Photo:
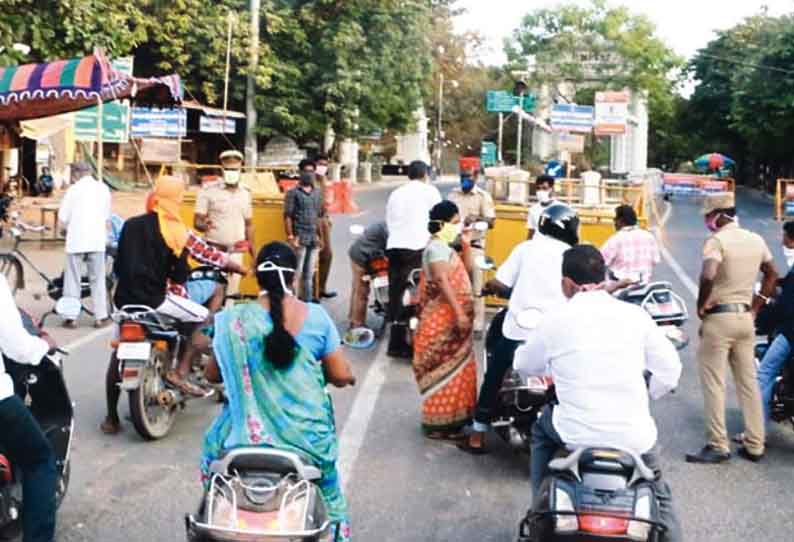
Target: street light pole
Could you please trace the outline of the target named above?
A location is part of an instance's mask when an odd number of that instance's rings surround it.
[[[516,152],[517,156],[516,165],[519,170],[521,169],[522,150],[523,136],[523,115],[519,114],[523,111],[523,102],[524,94],[522,91],[520,95],[519,108],[520,108],[518,118],[517,143],[517,150]]]
[[[260,0],[250,0],[251,22],[251,36],[249,64],[249,71],[247,75],[246,98],[246,122],[245,159],[247,165],[255,167],[257,163],[257,141],[256,130],[257,116],[255,104],[255,96],[256,88],[255,79],[259,61],[259,37],[260,15]]]
[[[441,71],[440,71],[440,78],[438,100],[438,112],[436,138],[437,139],[436,150],[436,165],[438,174],[441,175],[441,167],[443,154],[442,147],[442,128],[443,106],[444,75]]]

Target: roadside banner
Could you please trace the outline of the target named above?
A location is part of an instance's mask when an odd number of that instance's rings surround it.
[[[567,152],[573,154],[583,153],[585,146],[585,136],[583,135],[562,132],[558,134],[558,150]]]
[[[162,109],[142,107],[133,107],[131,112],[130,135],[136,138],[174,138],[185,137],[187,133],[187,114],[184,108]]]
[[[565,132],[589,133],[592,131],[594,119],[594,110],[593,106],[583,106],[575,104],[555,104],[552,109],[551,118],[551,126],[554,131]]]
[[[711,193],[716,193],[732,191],[732,181],[729,179],[721,179],[714,177],[690,174],[677,174],[667,173],[663,175],[662,192],[666,194],[686,196],[702,196]]]
[[[234,134],[236,131],[236,121],[232,118],[226,118],[224,127],[224,118],[221,116],[217,116],[201,115],[199,119],[199,131],[203,133],[212,133],[221,134],[219,133]]]
[[[597,92],[595,98],[595,134],[600,136],[609,135],[621,135],[626,134],[629,108],[630,96],[628,91],[615,92],[611,91],[607,92]]]
[[[126,100],[122,101],[116,101],[103,103],[102,114],[102,140],[106,143],[127,143],[129,138],[129,116],[130,108]],[[97,131],[97,106],[74,112],[74,135],[76,141],[96,141]],[[119,72],[132,76],[133,70],[133,56],[116,59],[111,61],[112,67]]]

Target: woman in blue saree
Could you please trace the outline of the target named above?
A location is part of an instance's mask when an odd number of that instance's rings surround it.
[[[331,399],[324,388],[327,382],[341,388],[356,383],[341,347],[338,331],[326,311],[320,305],[303,303],[292,293],[297,259],[290,246],[282,243],[272,243],[263,247],[257,258],[256,276],[261,290],[258,302],[239,305],[216,314],[213,328],[213,346],[216,360],[207,365],[207,378],[214,381],[223,380],[228,401],[206,435],[201,466],[203,483],[209,484],[209,464],[229,449],[242,446],[268,446],[295,452],[319,468],[323,475],[319,485],[331,519],[338,526],[336,542],[350,541],[350,528],[345,498],[342,493],[336,465],[338,449]]]

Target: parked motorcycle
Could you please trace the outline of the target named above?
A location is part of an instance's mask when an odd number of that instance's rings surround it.
[[[361,279],[370,283],[373,294],[373,302],[370,306],[374,313],[380,320],[380,325],[376,328],[375,333],[376,337],[380,338],[384,334],[387,323],[387,318],[389,303],[389,261],[385,253],[379,253],[367,262],[367,274]],[[353,237],[359,237],[363,235],[365,228],[361,225],[355,224],[350,227],[350,232]]]
[[[9,359],[3,360],[6,370],[13,380],[15,391],[28,407],[52,446],[56,456],[57,481],[56,492],[56,506],[60,507],[67,492],[70,479],[70,454],[74,423],[73,404],[70,398],[61,367],[66,352],[58,350],[55,354],[49,355],[37,366],[19,364]],[[0,539],[12,538],[21,532],[21,519],[24,509],[22,489],[22,472],[8,457],[0,446]],[[25,326],[32,334],[41,335],[40,331],[27,313],[21,312]]]
[[[652,485],[656,475],[637,455],[611,448],[590,447],[578,449],[569,455],[555,459],[549,465],[551,473],[541,486],[541,494],[520,525],[518,542],[580,542],[599,540],[615,542],[657,542],[664,528],[660,522],[659,507]]]
[[[776,380],[770,405],[770,418],[777,423],[782,423],[789,422],[794,427],[794,356],[790,356],[789,360],[784,366],[782,373]],[[775,334],[773,333],[766,337],[758,337],[756,341],[755,350],[755,355],[756,367],[760,366],[760,363],[774,339]]]
[[[211,476],[209,488],[203,498],[196,514],[188,514],[185,519],[188,542],[209,542],[213,541],[236,542],[260,541],[277,542],[316,542],[330,534],[332,528],[318,485],[322,472],[316,467],[305,462],[298,454],[273,448],[255,447],[234,448],[210,466]]]
[[[673,291],[671,283],[664,281],[659,281],[642,284],[637,284],[616,292],[616,298],[639,306],[651,316],[658,326],[662,327],[668,340],[679,350],[685,348],[689,342],[689,337],[683,329],[683,326],[689,317],[688,310],[683,299]]]

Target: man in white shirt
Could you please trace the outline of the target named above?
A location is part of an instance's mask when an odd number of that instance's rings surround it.
[[[0,447],[12,463],[22,469],[23,479],[23,497],[25,508],[22,521],[24,540],[35,542],[53,542],[55,527],[55,500],[57,473],[54,452],[48,440],[20,397],[15,395],[13,381],[6,372],[3,358],[11,359],[20,364],[38,365],[53,345],[41,338],[30,335],[23,325],[21,318],[4,275],[0,274],[0,372]]]
[[[414,160],[408,167],[409,182],[393,191],[389,197],[386,208],[386,221],[389,234],[387,245],[387,255],[389,259],[389,313],[387,317],[391,324],[388,354],[394,357],[411,357],[412,353],[406,343],[405,336],[407,326],[402,305],[402,297],[409,276],[412,270],[421,267],[422,253],[430,238],[428,227],[430,209],[442,200],[439,189],[427,183],[428,166],[423,162]]]
[[[58,215],[60,221],[66,229],[66,264],[64,274],[64,296],[80,300],[81,294],[82,261],[87,264],[96,327],[103,327],[109,323],[106,277],[106,258],[107,230],[111,213],[111,196],[108,188],[103,182],[93,178],[90,166],[85,162],[78,162],[71,165],[72,180],[78,180],[67,191],[61,203]],[[73,320],[67,319],[64,323],[65,327],[75,328],[77,323]]]
[[[497,271],[495,278],[486,285],[485,291],[495,292],[504,297],[509,296],[508,309],[499,313],[491,322],[486,343],[488,355],[488,367],[481,387],[470,436],[467,442],[458,446],[464,451],[475,454],[485,453],[484,440],[496,407],[505,373],[512,366],[514,353],[521,343],[532,338],[536,330],[518,316],[523,313],[536,315],[540,318],[564,304],[566,300],[560,287],[563,253],[578,242],[579,220],[574,210],[565,205],[558,204],[547,207],[542,214],[538,232],[543,233],[518,245]]]
[[[515,355],[514,367],[523,376],[552,375],[559,405],[547,408],[532,430],[531,475],[534,495],[538,500],[541,484],[548,473],[548,464],[560,448],[595,446],[616,448],[642,456],[648,467],[658,472],[655,487],[660,504],[661,520],[669,529],[664,540],[675,540],[676,524],[672,512],[669,487],[659,477],[657,457],[653,451],[657,438],[657,429],[649,409],[649,396],[657,400],[677,387],[682,366],[676,350],[646,312],[637,306],[619,301],[604,291],[606,268],[601,253],[593,246],[579,245],[565,252],[562,265],[562,290],[569,301],[544,319],[532,340],[519,347]],[[646,371],[651,374],[646,385]]]
[[[543,211],[550,206],[557,202],[554,196],[554,187],[555,179],[553,176],[544,174],[537,177],[535,183],[537,203],[531,207],[528,212],[527,228],[528,230],[528,239],[532,239],[534,234],[538,229],[540,217]]]

